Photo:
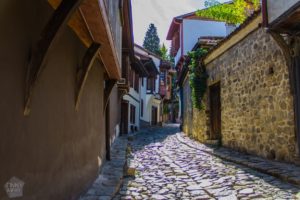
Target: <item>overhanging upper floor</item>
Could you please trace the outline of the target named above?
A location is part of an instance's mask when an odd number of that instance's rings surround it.
[[[121,4],[117,1],[91,0],[84,0],[81,4],[70,19],[68,24],[80,39],[85,46],[88,47],[94,42],[101,44],[101,47],[99,51],[98,58],[100,58],[103,63],[108,75],[112,79],[121,79],[121,57],[122,35],[122,23],[120,17],[122,13],[121,8]],[[62,0],[48,0],[49,4],[56,10],[60,4]]]
[[[298,0],[264,0],[263,2],[264,10],[263,8],[264,16],[264,23],[270,28],[274,30],[276,30],[282,33],[285,33],[294,34],[300,31],[300,1]]]

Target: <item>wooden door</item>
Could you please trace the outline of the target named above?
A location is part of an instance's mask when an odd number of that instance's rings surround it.
[[[209,87],[209,91],[210,107],[210,114],[211,130],[210,139],[214,140],[222,138],[221,137],[221,110],[220,91],[220,82]]]
[[[157,107],[152,106],[152,111],[151,115],[152,113],[151,120],[151,125],[157,125]]]
[[[127,101],[122,101],[121,106],[121,134],[128,134],[128,110],[129,105]]]
[[[295,117],[296,135],[298,147],[298,152],[300,152],[300,54],[299,52],[298,55],[294,58],[293,69],[291,70],[293,73],[294,78],[293,76],[294,94],[294,99],[295,113]]]

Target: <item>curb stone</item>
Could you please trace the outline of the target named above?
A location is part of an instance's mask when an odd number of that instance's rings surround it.
[[[184,133],[176,133],[176,139],[180,142],[190,147],[204,152],[209,154],[234,163],[242,165],[260,172],[273,176],[291,184],[298,186],[300,186],[300,167],[290,164],[273,161],[271,161],[255,156],[248,155],[231,150],[223,147],[216,149],[213,148],[192,140],[186,136],[182,136]]]

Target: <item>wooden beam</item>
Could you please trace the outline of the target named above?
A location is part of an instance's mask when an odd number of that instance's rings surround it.
[[[94,41],[103,45],[99,52],[99,57],[102,61],[111,79],[121,79],[121,64],[118,56],[112,31],[111,30],[111,26],[113,26],[109,21],[109,17],[107,14],[107,8],[105,0],[85,0],[75,12],[69,20],[68,24],[73,30],[84,44],[87,48]],[[59,4],[62,0],[48,0],[49,4],[55,9],[57,8]],[[114,0],[114,2],[119,2],[116,0]]]
[[[79,105],[83,90],[84,87],[90,70],[97,56],[101,45],[97,43],[92,43],[90,47],[87,49],[86,53],[83,58],[81,66],[77,72],[77,93],[76,98],[75,109],[78,110]]]
[[[106,151],[106,160],[110,161],[111,159],[111,151],[110,153],[111,148],[110,133],[110,109],[108,106],[105,112],[105,135]]]
[[[110,23],[108,14],[107,13],[107,8],[105,5],[105,0],[85,0],[80,7],[80,9],[87,25],[95,42],[101,43],[102,47],[99,53],[103,63],[109,75],[110,79],[121,79],[121,64],[119,58],[117,54],[117,47],[115,44],[116,41],[113,37],[112,26],[116,25]],[[110,1],[108,2],[118,2],[116,1]]]
[[[273,38],[277,43],[281,49],[283,53],[288,67],[289,75],[289,81],[291,89],[291,93],[293,97],[294,115],[295,130],[295,134],[297,139],[298,151],[298,155],[299,157],[300,147],[300,69],[300,50],[299,48],[300,42],[299,38],[295,37],[290,37],[289,39],[294,42],[287,42],[280,33],[275,32],[273,31],[269,31],[269,32]]]
[[[111,93],[114,87],[117,82],[117,80],[111,79],[106,81],[106,86],[104,92],[104,113],[106,109],[108,104]]]
[[[282,35],[278,33],[271,30],[268,30],[269,33],[275,41],[282,51],[283,54],[286,61],[286,63],[288,67],[290,84],[291,88],[291,92],[293,95],[295,90],[294,85],[294,76],[292,62],[292,48],[285,40]]]
[[[294,110],[295,114],[294,115],[295,125],[295,129],[297,141],[298,147],[298,157],[300,154],[300,56],[299,54],[293,58],[294,62],[293,63],[294,81],[294,92],[295,90],[294,97]]]
[[[24,115],[30,115],[30,105],[33,92],[35,86],[40,75],[44,68],[44,63],[49,51],[53,44],[57,36],[60,31],[67,23],[70,18],[74,12],[78,7],[81,4],[82,0],[63,0],[58,7],[54,12],[52,16],[44,28],[39,38],[41,38],[37,42],[33,49],[31,60],[29,64],[26,82],[26,86],[25,103]]]

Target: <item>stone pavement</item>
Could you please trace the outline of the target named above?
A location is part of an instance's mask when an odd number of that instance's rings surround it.
[[[103,166],[98,177],[97,178],[84,196],[80,197],[80,200],[110,200],[119,190],[123,180],[123,177],[126,164],[126,153],[127,141],[128,143],[127,137],[122,136],[116,139],[112,146],[111,155],[111,161],[106,161]]]
[[[178,127],[170,126],[159,128],[148,129],[137,134],[130,143],[132,149],[132,153],[130,157],[130,166],[136,168],[135,177],[128,177],[124,179],[123,185],[114,200],[123,199],[155,199],[159,200],[166,199],[226,199],[230,200],[241,199],[299,199],[299,194],[300,190],[298,186],[282,181],[275,177],[220,158],[205,150],[195,147],[193,142],[184,137],[179,138],[176,134]]]
[[[250,155],[243,153],[238,152],[228,148],[215,148],[212,146],[208,146],[200,143],[189,138],[182,133],[177,133],[177,139],[181,142],[189,146],[189,147],[198,149],[223,159],[239,164],[243,165],[261,172],[274,176],[292,184],[300,186],[300,167],[292,164],[274,161],[268,160],[255,156]]]

